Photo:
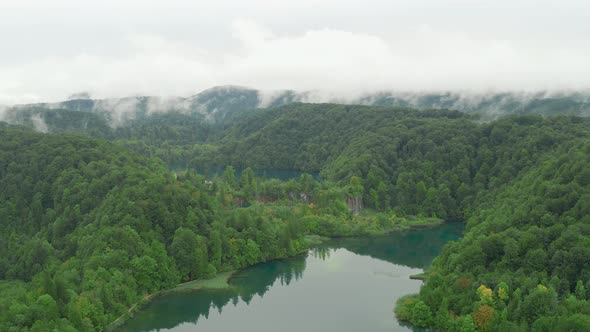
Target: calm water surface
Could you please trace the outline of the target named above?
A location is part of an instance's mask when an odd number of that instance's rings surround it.
[[[203,290],[186,293],[173,294],[158,298],[120,330],[128,332],[151,331],[225,331],[261,332],[340,331],[412,331],[396,322],[392,309],[398,297],[417,292],[422,282],[408,279],[410,275],[420,273],[424,267],[428,266],[447,241],[457,239],[462,231],[460,224],[449,224],[436,228],[382,236],[332,240],[298,257],[256,265],[238,272],[231,280],[232,289],[222,290]]]

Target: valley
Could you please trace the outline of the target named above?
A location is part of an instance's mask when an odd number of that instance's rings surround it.
[[[0,232],[7,235],[0,240],[0,329],[14,331],[88,331],[116,329],[113,323],[139,302],[147,309],[137,313],[139,331],[159,324],[149,319],[163,299],[142,303],[143,299],[184,282],[205,279],[239,269],[235,278],[299,261],[321,269],[332,264],[314,256],[318,244],[307,240],[316,236],[346,238],[345,252],[330,246],[333,256],[354,260],[341,273],[358,273],[363,264],[396,271],[398,264],[427,269],[425,285],[408,277],[423,270],[385,273],[405,276],[395,282],[417,295],[401,298],[393,291],[383,303],[362,301],[369,311],[389,312],[388,327],[398,323],[453,331],[530,329],[541,332],[547,326],[583,328],[587,326],[588,248],[586,244],[590,183],[588,167],[590,124],[588,118],[569,115],[511,115],[490,121],[469,113],[442,109],[422,110],[404,107],[294,103],[276,107],[244,110],[227,117],[222,124],[181,112],[156,113],[115,127],[97,112],[48,108],[24,109],[14,113],[22,122],[0,123]],[[405,233],[410,229],[438,225],[443,221],[465,224],[464,237],[446,245],[435,241],[437,231],[449,224]],[[412,234],[423,234],[425,243],[440,243],[433,251],[423,255],[415,251],[425,246],[403,247],[397,253],[387,252]],[[375,236],[393,241],[376,247],[352,247],[358,237]],[[198,291],[169,301],[210,301]],[[185,320],[193,321],[209,310],[200,311],[164,325],[173,327]],[[250,294],[239,294],[240,308],[247,310]],[[226,294],[217,299],[220,308],[237,295]],[[417,256],[407,261],[396,258],[415,252]],[[43,119],[45,126],[40,130],[33,119]],[[274,292],[275,278],[266,283]],[[385,284],[374,285],[380,294]],[[310,256],[300,256],[312,248]]]

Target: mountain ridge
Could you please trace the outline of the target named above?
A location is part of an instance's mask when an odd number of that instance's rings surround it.
[[[210,88],[188,97],[134,96],[102,99],[80,98],[51,103],[20,104],[6,108],[0,120],[10,121],[19,110],[35,108],[40,109],[64,109],[72,111],[91,112],[104,114],[112,127],[118,127],[131,120],[163,112],[177,112],[195,116],[201,116],[209,123],[219,123],[232,114],[254,109],[280,106],[295,102],[348,104],[357,105],[410,107],[417,109],[445,109],[456,110],[467,113],[478,113],[484,121],[511,114],[537,114],[546,115],[561,114],[585,116],[590,115],[590,93],[577,91],[551,92],[544,91],[532,92],[502,92],[480,93],[454,92],[404,92],[384,91],[360,94],[348,97],[317,91],[302,91],[288,90],[264,91],[236,85],[225,85]]]

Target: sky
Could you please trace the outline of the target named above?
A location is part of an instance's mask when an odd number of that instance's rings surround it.
[[[209,1],[101,0],[0,0],[0,105],[63,100],[74,93],[85,92],[96,98],[118,97],[134,95],[189,96],[216,85],[240,85],[268,91],[285,89],[329,91],[342,94],[378,91],[487,91],[588,90],[590,86],[590,1],[572,0],[367,0],[357,1],[335,0],[221,0]]]

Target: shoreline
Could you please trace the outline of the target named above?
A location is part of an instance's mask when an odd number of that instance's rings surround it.
[[[308,251],[309,247],[303,251],[297,253],[292,256],[276,258],[266,261],[260,262],[238,269],[221,272],[217,273],[214,277],[207,279],[199,279],[181,283],[171,288],[158,291],[152,294],[147,295],[128,309],[128,311],[107,325],[102,331],[107,332],[111,332],[115,331],[131,319],[146,306],[158,297],[167,295],[172,293],[187,292],[196,292],[203,289],[228,289],[232,287],[229,283],[234,274],[242,270],[255,265],[275,260],[286,259],[294,257]]]
[[[231,270],[218,273],[213,277],[208,279],[201,279],[185,282],[177,285],[172,288],[162,290],[146,296],[129,308],[127,312],[120,316],[105,327],[102,331],[109,332],[115,331],[131,319],[146,306],[158,297],[177,292],[187,292],[198,291],[202,289],[224,289],[233,287],[229,283],[234,274],[241,270],[257,264],[265,262],[260,262],[235,270]],[[399,225],[394,228],[377,232],[372,232],[364,234],[359,234],[343,236],[326,236],[314,234],[305,235],[304,238],[309,247],[303,251],[292,256],[272,259],[267,261],[286,259],[299,255],[308,250],[315,245],[319,245],[331,239],[342,238],[366,237],[386,235],[398,232],[410,231],[430,228],[440,226],[446,223],[443,219],[435,219],[434,220],[417,224],[403,225]],[[420,274],[410,276],[409,279],[421,280],[425,282],[427,271]]]
[[[369,230],[362,232],[358,232],[353,234],[337,235],[325,236],[327,235],[306,235],[306,237],[317,237],[320,243],[328,239],[346,238],[387,235],[392,234],[411,231],[427,229],[441,226],[448,223],[445,220],[436,218],[429,218],[427,219],[422,219],[418,222],[406,222],[398,224],[393,227],[385,229],[377,230]]]
[[[414,280],[420,280],[424,283],[425,283],[429,275],[429,272],[425,271],[423,272],[418,274],[412,275],[409,276],[409,279]]]
[[[161,290],[157,292],[147,295],[139,301],[129,308],[127,312],[120,316],[105,327],[103,331],[115,331],[122,326],[137,313],[141,311],[146,306],[158,297],[173,293],[182,292],[188,292],[197,291],[203,289],[222,289],[231,288],[229,281],[231,278],[238,270],[232,270],[218,273],[214,277],[207,279],[201,279],[185,282],[168,289]]]

